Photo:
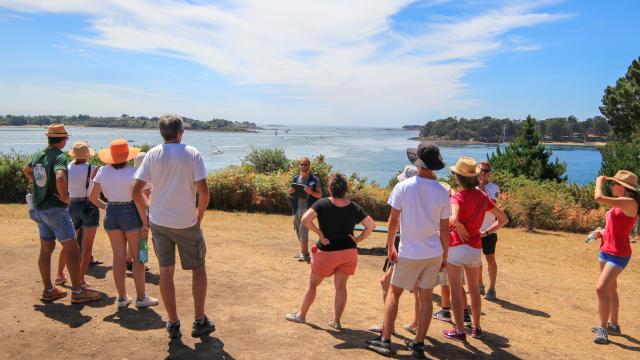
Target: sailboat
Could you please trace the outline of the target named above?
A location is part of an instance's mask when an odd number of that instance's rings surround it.
[[[210,142],[210,145],[211,149],[210,154],[214,155],[223,154],[224,152],[223,150],[217,147],[217,146]]]

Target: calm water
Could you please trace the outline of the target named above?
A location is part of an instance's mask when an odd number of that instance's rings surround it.
[[[294,158],[324,154],[328,162],[337,170],[347,173],[355,172],[385,186],[391,178],[408,163],[406,156],[406,147],[417,147],[417,142],[407,139],[418,135],[418,131],[379,129],[349,128],[277,127],[277,136],[274,130],[263,130],[258,133],[227,133],[186,131],[182,142],[198,147],[204,158],[207,169],[212,170],[219,169],[231,164],[240,164],[242,156],[248,153],[252,147],[282,147],[289,158]],[[569,181],[581,184],[587,183],[594,180],[600,168],[601,160],[600,153],[594,148],[562,146],[553,146],[553,156],[567,163]],[[70,141],[87,140],[95,150],[108,146],[111,141],[117,138],[133,140],[132,145],[145,143],[160,144],[162,140],[157,130],[108,129],[102,128],[70,128],[71,137]],[[0,127],[0,152],[6,152],[12,149],[26,154],[44,146],[46,128]],[[495,150],[495,146],[479,145],[456,145],[454,146],[441,146],[441,152],[447,165],[453,165],[461,155],[471,156],[477,160],[483,159]],[[222,154],[211,154],[212,144],[225,152]],[[440,172],[440,176],[446,176],[448,172],[446,168]]]

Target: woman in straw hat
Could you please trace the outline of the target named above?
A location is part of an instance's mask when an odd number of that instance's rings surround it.
[[[81,285],[85,287],[91,285],[86,282],[85,278],[92,256],[92,249],[96,231],[99,225],[99,211],[97,207],[89,201],[89,196],[92,180],[96,176],[97,167],[88,164],[86,160],[95,155],[94,150],[90,148],[88,143],[84,141],[78,141],[73,144],[72,150],[68,153],[74,159],[68,166],[68,189],[70,200],[69,211],[76,231],[76,235],[81,251],[81,261],[80,265],[81,277]],[[61,285],[67,281],[64,274],[64,270],[66,263],[66,258],[62,252],[59,258],[58,274],[55,283]]]
[[[479,278],[481,262],[481,237],[495,232],[509,222],[502,210],[496,207],[494,203],[486,193],[478,189],[480,171],[474,159],[467,157],[461,157],[456,164],[450,168],[455,177],[460,189],[451,199],[452,214],[450,218],[451,232],[447,263],[448,278],[450,285],[452,306],[455,323],[454,328],[444,330],[443,335],[448,338],[461,341],[467,340],[464,330],[463,309],[463,295],[461,277],[463,269],[466,275],[471,302],[472,312],[472,337],[477,338],[483,337],[480,325],[481,301],[479,290]],[[497,219],[495,223],[490,226],[484,234],[479,232],[486,212],[491,212]]]
[[[620,170],[612,177],[599,176],[596,180],[594,198],[598,203],[612,207],[605,215],[606,222],[605,229],[595,234],[601,241],[599,260],[601,272],[597,283],[596,290],[598,298],[598,309],[600,320],[599,326],[595,326],[592,330],[596,333],[595,342],[601,344],[608,344],[608,334],[621,335],[620,327],[618,323],[619,301],[617,290],[617,278],[629,262],[632,253],[629,236],[631,231],[637,220],[640,201],[640,195],[638,191],[638,177],[632,172],[625,170]],[[613,197],[603,196],[602,186],[606,180],[610,180]]]
[[[129,161],[135,158],[141,149],[136,148],[130,148],[126,139],[117,139],[112,142],[109,148],[100,150],[97,155],[106,165],[99,169],[94,179],[94,184],[90,196],[91,201],[99,207],[106,210],[104,225],[110,239],[113,252],[113,276],[118,293],[117,308],[126,308],[132,301],[127,295],[125,283],[125,263],[128,244],[134,257],[133,274],[137,297],[135,306],[139,308],[157,305],[158,300],[148,296],[145,291],[145,280],[144,265],[138,260],[138,256],[141,234],[142,224],[141,218],[147,216],[145,208],[136,206],[131,197],[131,188],[134,181],[135,168],[128,165]],[[106,204],[99,197],[101,191],[108,200]]]

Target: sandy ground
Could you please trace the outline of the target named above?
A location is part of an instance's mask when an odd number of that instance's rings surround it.
[[[381,291],[378,282],[383,261],[383,235],[374,235],[361,245],[358,272],[349,282],[349,301],[343,320],[344,331],[332,331],[326,324],[333,312],[333,287],[330,280],[320,286],[317,299],[307,318],[308,325],[285,322],[284,315],[299,306],[308,276],[309,266],[291,259],[297,250],[290,218],[285,216],[235,213],[207,212],[204,228],[208,246],[207,262],[209,285],[206,313],[216,322],[218,330],[210,338],[194,339],[188,336],[193,314],[189,272],[177,271],[176,276],[179,311],[183,325],[183,341],[169,341],[164,330],[166,315],[162,305],[141,311],[131,308],[117,313],[114,301],[116,294],[110,270],[110,247],[104,230],[98,232],[94,254],[105,261],[105,265],[92,268],[89,281],[105,294],[101,302],[72,306],[67,298],[48,305],[38,301],[42,287],[37,268],[38,241],[36,225],[27,218],[23,205],[0,205],[0,226],[2,237],[0,289],[5,297],[0,311],[0,358],[36,358],[59,359],[81,358],[136,359],[180,358],[189,359],[292,359],[377,358],[381,357],[363,348],[363,342],[373,337],[366,329],[382,317]],[[597,246],[584,244],[580,235],[545,232],[532,234],[508,228],[500,233],[498,245],[499,265],[498,302],[483,301],[483,327],[487,335],[483,340],[470,339],[465,345],[447,340],[440,333],[448,324],[434,320],[428,333],[427,354],[429,358],[454,359],[494,358],[499,359],[640,359],[640,317],[637,310],[640,305],[640,269],[636,255],[619,280],[623,337],[611,337],[611,345],[600,346],[593,343],[590,328],[597,320],[594,285],[598,275]],[[413,297],[406,293],[402,299],[397,328],[411,320]],[[148,293],[159,298],[157,262],[151,255],[151,273],[147,275]],[[400,329],[394,341],[398,359],[411,354],[399,345],[410,334]],[[134,294],[133,280],[127,279],[129,293]],[[640,245],[633,243],[634,252],[640,253]],[[434,295],[436,305],[441,297]],[[57,261],[59,246],[54,255]]]

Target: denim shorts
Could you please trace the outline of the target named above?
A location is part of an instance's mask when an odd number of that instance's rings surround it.
[[[604,264],[609,263],[612,265],[617,267],[623,269],[626,267],[630,260],[630,256],[628,257],[620,257],[609,254],[600,251],[599,256],[599,262]]]
[[[73,201],[70,203],[69,210],[75,229],[80,229],[81,227],[88,228],[97,228],[99,225],[99,218],[100,216],[98,208],[88,200],[82,201]],[[93,207],[95,209],[92,215],[87,215],[83,212],[87,206]]]
[[[135,205],[133,202],[122,204],[117,204],[109,203],[107,206],[104,221],[104,227],[106,231],[117,230],[121,230],[124,232],[128,232],[140,230],[142,226],[142,223]]]
[[[34,208],[29,211],[30,218],[38,224],[40,239],[46,241],[53,241],[57,239],[59,241],[75,240],[76,235],[72,220],[68,210],[66,207],[54,207],[49,209],[39,210]]]

